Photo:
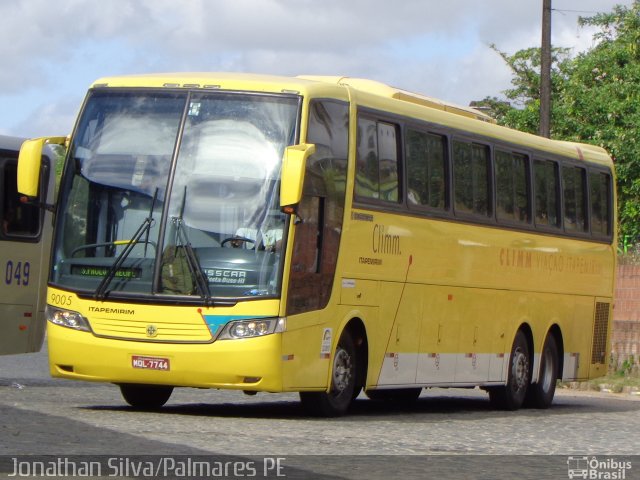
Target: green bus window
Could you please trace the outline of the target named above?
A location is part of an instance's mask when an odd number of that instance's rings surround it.
[[[535,205],[536,211],[535,215],[536,225],[559,227],[559,209],[558,186],[559,182],[557,164],[551,161],[536,160],[534,163]]]
[[[406,150],[408,181],[407,201],[409,205],[429,207],[442,210],[446,209],[446,173],[445,169],[446,153],[446,138],[441,136],[412,130],[408,130],[406,141]]]
[[[587,230],[586,211],[586,190],[585,186],[586,182],[586,176],[584,168],[563,166],[562,171],[563,187],[564,209],[564,226],[567,231],[579,232],[583,232]]]
[[[489,148],[483,145],[454,141],[453,146],[454,176],[455,206],[456,212],[473,214],[488,217],[491,213],[491,206],[489,182]]]
[[[598,172],[589,174],[591,218],[591,227],[593,235],[602,236],[609,236],[611,233],[611,175]]]
[[[503,221],[526,223],[530,223],[530,205],[528,187],[528,159],[525,155],[500,151],[496,151],[495,156],[496,198],[496,211],[498,220]]]

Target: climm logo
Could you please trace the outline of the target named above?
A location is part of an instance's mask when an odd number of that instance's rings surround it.
[[[532,268],[532,252],[526,252],[521,250],[509,248],[502,248],[500,251],[500,265],[503,266],[525,268]]]
[[[400,240],[400,236],[387,233],[387,228],[383,225],[377,224],[374,226],[373,233],[372,243],[374,253],[382,254],[401,255]]]

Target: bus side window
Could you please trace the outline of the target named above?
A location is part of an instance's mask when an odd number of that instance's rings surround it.
[[[380,122],[366,118],[358,118],[357,159],[355,193],[358,198],[365,200],[378,200],[397,203],[400,199],[399,188],[398,126],[390,123]]]
[[[586,173],[584,168],[567,166],[563,166],[562,171],[564,206],[564,225],[566,231],[581,232],[588,231],[586,207],[587,192],[586,187]]]
[[[3,187],[2,210],[3,217],[2,222],[2,235],[5,237],[26,237],[33,238],[39,235],[40,227],[40,209],[36,206],[24,204],[20,200],[21,195],[17,191],[17,165],[16,161],[5,161],[2,170],[2,183]]]
[[[559,180],[557,163],[551,161],[535,160],[534,165],[535,206],[535,222],[537,226],[560,227],[559,209],[560,203],[558,193]]]
[[[489,217],[492,212],[492,207],[490,181],[490,163],[489,146],[461,141],[453,141],[453,159],[455,208],[456,213],[469,214],[485,217]]]
[[[496,206],[496,213],[498,221],[523,223],[528,224],[531,219],[529,177],[529,164],[527,155],[503,151],[495,150],[494,160],[495,164]]]
[[[592,235],[600,237],[606,237],[611,235],[611,207],[612,203],[611,196],[611,177],[609,174],[600,172],[589,172],[589,178],[591,222]]]
[[[446,138],[442,136],[408,129],[406,139],[407,182],[408,182],[407,195],[408,205],[443,210],[448,208],[446,202],[447,198],[446,145]]]

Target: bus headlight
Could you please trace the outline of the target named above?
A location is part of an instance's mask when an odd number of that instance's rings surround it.
[[[285,332],[286,324],[285,318],[264,318],[262,319],[241,320],[229,322],[223,329],[218,338],[219,340],[230,339],[236,339],[258,337],[276,333]]]
[[[45,318],[53,324],[83,331],[90,331],[88,320],[83,316],[80,313],[68,310],[64,310],[47,305],[45,309]]]

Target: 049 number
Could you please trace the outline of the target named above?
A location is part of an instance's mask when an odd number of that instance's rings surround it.
[[[11,260],[6,262],[5,275],[5,283],[8,285],[27,286],[29,285],[30,271],[30,262],[22,262],[20,261],[15,263]]]

